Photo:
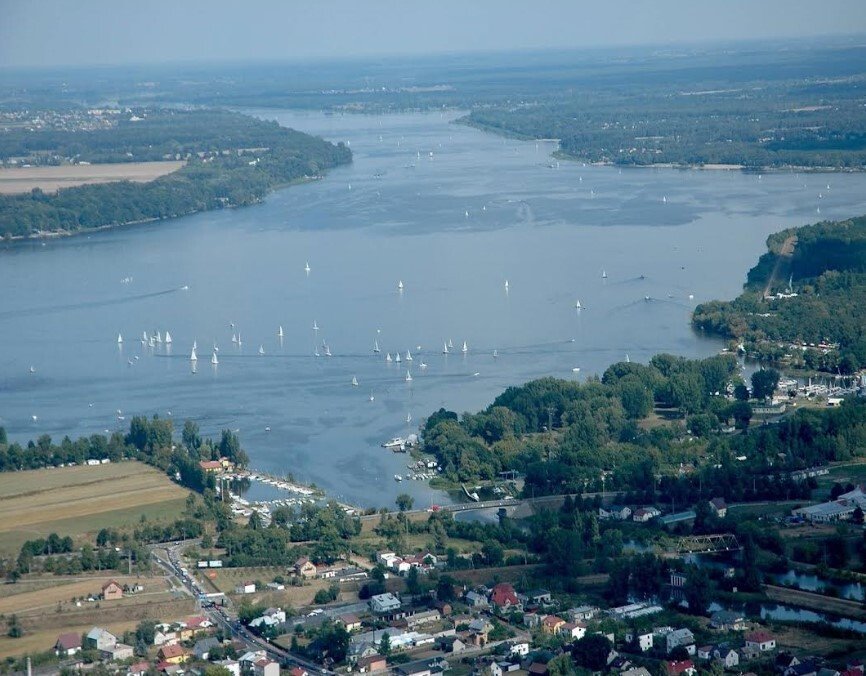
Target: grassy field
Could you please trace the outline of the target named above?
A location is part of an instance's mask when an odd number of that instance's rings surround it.
[[[166,578],[159,576],[109,576],[103,574],[90,576],[25,579],[16,584],[3,585],[0,597],[0,617],[15,613],[25,631],[25,637],[16,640],[10,639],[3,634],[0,638],[0,658],[32,652],[40,652],[50,649],[58,634],[65,632],[84,632],[96,625],[103,626],[114,632],[122,632],[133,627],[142,619],[180,620],[193,613],[195,608],[192,598],[173,593]],[[112,578],[121,584],[136,583],[144,587],[143,591],[119,600],[90,602],[73,600],[89,596],[98,596],[104,583]]]
[[[317,591],[328,588],[333,580],[314,579],[305,581],[303,586],[296,587],[287,585],[284,591],[276,591],[268,589],[259,589],[256,594],[242,595],[234,595],[234,589],[243,582],[257,580],[263,583],[268,583],[277,575],[283,575],[287,580],[291,575],[286,568],[266,566],[266,567],[232,568],[210,571],[215,577],[208,578],[215,589],[229,595],[237,602],[246,602],[255,604],[274,605],[297,608],[311,605]],[[338,601],[343,602],[353,602],[358,600],[357,592],[360,586],[356,583],[340,584],[341,592]]]
[[[0,555],[15,555],[25,540],[47,535],[52,532],[73,537],[97,531],[104,527],[120,528],[138,523],[142,516],[153,521],[175,518],[183,508],[187,491],[173,483],[162,473],[140,462],[124,462],[97,466],[82,466],[0,474]]]
[[[79,185],[111,182],[125,180],[135,182],[148,182],[179,169],[186,163],[182,161],[160,161],[158,162],[137,162],[85,165],[75,165],[9,168],[0,169],[0,194],[28,193],[37,187],[46,193],[53,193],[62,188],[74,187]]]

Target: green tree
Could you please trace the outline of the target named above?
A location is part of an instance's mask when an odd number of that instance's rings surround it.
[[[390,655],[391,651],[390,636],[387,630],[382,636],[379,646],[379,653],[386,657]]]
[[[482,546],[482,553],[489,566],[493,567],[500,566],[504,560],[504,549],[500,543],[494,540],[487,540]]]
[[[711,590],[710,581],[708,576],[704,569],[697,566],[691,566],[688,575],[686,583],[683,590],[684,596],[689,606],[689,611],[691,614],[698,615],[704,614],[711,600]]]
[[[607,659],[612,647],[608,638],[600,634],[588,634],[576,642],[572,651],[572,656],[577,665],[593,671],[598,671],[607,668]]]
[[[396,503],[400,512],[405,512],[411,510],[414,503],[414,499],[409,495],[405,493],[400,493],[396,499]]]
[[[11,638],[21,638],[24,634],[23,628],[22,628],[16,615],[12,614],[7,621],[7,635]]]
[[[754,398],[759,399],[765,399],[771,397],[778,386],[780,378],[780,374],[777,370],[770,368],[758,370],[751,375],[752,391]]]

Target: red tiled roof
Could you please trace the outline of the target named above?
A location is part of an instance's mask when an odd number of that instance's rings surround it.
[[[497,606],[510,605],[518,605],[518,599],[514,588],[509,583],[500,583],[494,586],[491,598],[492,603]]]
[[[122,586],[114,580],[113,579],[108,581],[100,588],[103,592],[109,587],[113,585],[117,587],[122,589]]]
[[[168,645],[161,647],[159,653],[166,659],[182,656],[186,654],[184,648],[179,645],[175,644],[173,645]]]
[[[679,661],[669,661],[665,663],[668,673],[672,676],[677,676],[691,669],[694,669],[694,663],[690,660],[683,660]]]
[[[745,636],[746,642],[763,643],[774,640],[772,635],[765,631],[755,631]]]
[[[55,645],[65,650],[81,647],[81,635],[74,633],[64,633],[59,635]]]
[[[563,619],[553,615],[548,615],[543,619],[543,624],[550,627],[553,627],[559,624],[564,623]]]

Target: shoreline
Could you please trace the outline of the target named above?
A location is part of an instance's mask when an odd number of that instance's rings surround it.
[[[250,203],[246,204],[223,206],[211,209],[200,209],[191,211],[187,213],[161,218],[154,218],[110,224],[75,230],[42,231],[25,235],[12,235],[0,236],[0,243],[8,244],[42,240],[72,237],[135,226],[144,224],[175,220],[193,215],[227,209],[236,209],[260,204],[272,193],[292,186],[309,183],[324,179],[324,175],[308,176],[277,184],[269,188],[265,196]]]
[[[558,149],[550,154],[554,158],[571,162],[583,162],[589,166],[616,167],[622,169],[650,169],[657,168],[687,170],[720,171],[738,171],[746,173],[813,173],[817,174],[834,173],[863,173],[866,168],[800,165],[765,166],[755,165],[708,163],[702,164],[664,163],[642,164],[621,164],[611,161],[587,161],[576,155]],[[466,115],[453,120],[453,124],[459,124],[502,137],[525,141],[552,142],[560,143],[560,139],[535,137],[510,130],[483,124],[473,121]]]

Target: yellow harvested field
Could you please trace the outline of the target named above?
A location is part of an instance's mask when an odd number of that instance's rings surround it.
[[[179,515],[188,492],[170,481],[164,474],[142,463],[131,461],[95,466],[82,466],[0,474],[0,553],[14,554],[24,540],[56,532],[62,536],[76,536],[108,526],[120,527],[136,523],[142,514],[153,520],[175,518]]]
[[[156,161],[154,162],[137,162],[102,164],[4,168],[0,169],[0,194],[28,193],[37,187],[46,193],[52,193],[62,188],[73,187],[86,184],[95,184],[113,182],[124,180],[136,182],[148,182],[179,169],[186,163],[182,161]]]
[[[4,631],[0,637],[0,658],[44,652],[52,648],[59,634],[68,632],[83,634],[93,628],[93,623],[72,625],[59,629],[35,629],[31,631],[27,631],[23,637],[16,639],[8,638]],[[118,622],[109,624],[105,623],[100,625],[116,635],[121,635],[126,631],[135,629],[139,621]]]

